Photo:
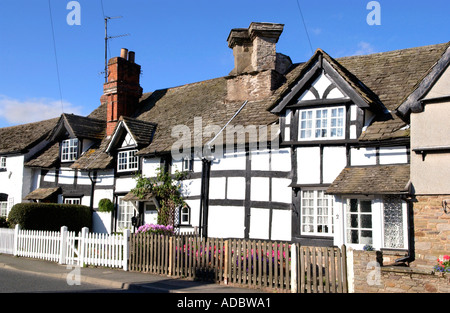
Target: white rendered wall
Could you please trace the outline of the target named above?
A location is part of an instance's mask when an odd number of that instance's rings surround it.
[[[407,148],[405,147],[380,147],[379,156],[380,160],[380,164],[404,164],[408,163]]]
[[[211,237],[225,238],[229,237],[234,238],[244,238],[245,230],[244,222],[245,218],[245,211],[244,207],[236,207],[214,206],[209,206],[208,225],[208,236]]]
[[[59,170],[59,175],[58,180],[59,184],[74,184],[75,171],[71,169],[67,168],[62,168],[60,169]]]
[[[115,191],[118,193],[122,192],[126,192],[127,193],[132,189],[136,187],[136,180],[132,177],[121,177],[116,179]]]
[[[114,171],[112,170],[109,170],[105,171],[101,171],[97,172],[97,176],[96,183],[97,186],[112,186],[114,183]]]
[[[272,188],[271,193],[272,191],[271,197],[273,202],[290,203],[292,202],[292,188],[288,186],[291,184],[291,179],[287,178],[272,178]]]
[[[292,214],[291,210],[278,210],[274,209],[272,215],[272,233],[271,240],[277,240],[290,241],[291,239],[292,218]]]
[[[376,159],[376,148],[353,148],[350,150],[351,166],[372,165],[376,165],[377,160]]]
[[[142,172],[143,176],[148,177],[155,177],[157,173],[158,168],[160,168],[160,164],[161,160],[159,157],[154,157],[152,158],[143,158],[142,165]]]
[[[249,234],[249,238],[256,239],[260,239],[269,240],[269,226],[270,211],[266,209],[251,208],[250,228]]]
[[[323,152],[323,183],[332,183],[340,173],[344,169],[347,164],[347,160],[346,149],[345,147],[324,147]]]
[[[320,147],[304,147],[302,148],[297,148],[297,162],[298,166],[297,171],[297,183],[302,184],[320,184]]]
[[[10,210],[13,204],[22,202],[23,197],[27,194],[23,194],[24,180],[24,155],[18,155],[16,156],[6,156],[6,171],[0,172],[0,183],[1,185],[0,192],[8,194],[8,201],[11,206],[7,209]],[[31,180],[31,173],[28,168],[26,179]]]

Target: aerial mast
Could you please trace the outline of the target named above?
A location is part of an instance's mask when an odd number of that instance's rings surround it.
[[[108,40],[121,37],[129,36],[129,34],[125,34],[116,36],[108,36],[108,20],[122,18],[122,16],[110,17],[106,16],[104,17],[105,25],[105,66],[104,70],[105,78],[105,83],[107,82],[108,76],[108,58],[107,54],[108,46]]]

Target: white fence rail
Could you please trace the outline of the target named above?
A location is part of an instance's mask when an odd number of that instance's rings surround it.
[[[83,228],[81,232],[77,233],[68,231],[67,227],[63,226],[60,231],[47,231],[21,230],[17,225],[14,231],[12,229],[13,234],[8,233],[12,240],[12,244],[13,248],[8,250],[10,254],[27,257],[41,259],[58,262],[61,264],[80,265],[91,265],[123,268],[126,272],[128,269],[128,249],[129,231],[125,231],[124,234],[109,235],[105,234],[89,233],[87,228]],[[7,238],[0,232],[0,250],[3,246],[3,237]]]
[[[0,228],[0,253],[10,254],[14,254],[14,229]]]

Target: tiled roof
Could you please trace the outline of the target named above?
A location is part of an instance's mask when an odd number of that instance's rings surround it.
[[[57,118],[52,119],[10,127],[0,128],[0,155],[23,152],[37,144],[43,140],[55,126],[58,120]]]
[[[382,140],[394,138],[409,138],[409,130],[404,122],[395,115],[395,110],[414,89],[447,49],[449,43],[360,56],[354,56],[334,59],[322,52],[332,65],[369,103],[379,101],[391,112],[377,116],[371,125],[361,134],[360,141]],[[172,128],[177,125],[186,125],[193,135],[195,121],[201,121],[203,129],[208,125],[214,125],[220,129],[229,121],[242,105],[243,101],[227,101],[227,76],[214,79],[156,91],[144,94],[141,99],[139,108],[132,118],[124,118],[137,136],[139,142],[147,146],[140,150],[141,155],[157,152],[169,152],[173,144],[179,139],[172,136]],[[100,142],[81,156],[71,167],[77,168],[105,168],[111,165],[112,157],[104,152],[109,142],[104,133],[104,122],[106,118],[106,108],[103,103],[86,118],[67,114],[63,115],[73,132],[81,137],[96,138]],[[304,73],[306,62],[292,66],[286,76],[286,82],[265,100],[253,101],[248,102],[239,114],[233,119],[232,124],[245,126],[254,125],[270,125],[278,123],[278,117],[267,110],[290,90]],[[30,137],[34,142],[55,127],[57,119],[1,129],[0,130],[0,153],[23,150],[30,145]],[[58,148],[55,143],[27,164],[31,166],[53,166],[58,156]],[[209,141],[212,137],[204,134],[202,145]],[[153,127],[147,128],[151,124],[157,128],[153,135]],[[22,135],[25,131],[30,135]]]
[[[150,144],[154,133],[157,126],[155,123],[149,122],[128,117],[122,117],[121,118],[124,122],[132,134],[133,138],[136,140],[138,145],[146,146]]]
[[[402,104],[404,100],[417,86],[441,57],[450,45],[450,43],[444,43],[435,45],[357,56],[343,57],[334,59],[328,58],[334,61],[334,68],[339,70],[346,80],[355,87],[361,86],[360,95],[364,96],[365,91],[369,99],[377,97],[389,112],[379,115],[361,136],[359,140],[380,140],[403,137],[409,137],[409,131],[401,130],[407,124],[395,115],[395,111]],[[276,102],[269,104],[268,109],[272,108],[282,97],[288,93],[302,76],[309,62],[295,65],[295,67],[287,76],[287,83],[277,90],[278,98]]]
[[[52,168],[59,164],[60,159],[59,158],[60,142],[55,142],[38,152],[35,156],[25,163],[25,166],[30,167]]]
[[[106,121],[72,114],[62,114],[58,122],[58,125],[54,129],[50,137],[54,137],[62,131],[63,133],[68,132],[73,136],[77,138],[82,138],[97,139],[101,140],[105,135],[106,127]]]
[[[109,154],[105,152],[106,148],[109,144],[111,137],[104,137],[102,141],[90,148],[79,157],[71,166],[71,168],[76,169],[91,170],[102,169],[106,169],[111,166],[113,161],[113,157]]]
[[[149,146],[140,151],[140,154],[150,154],[156,151],[159,152],[170,151],[173,143],[179,139],[172,136],[172,127],[179,125],[184,125],[188,127],[192,134],[192,145],[194,138],[194,122],[200,120],[203,128],[209,125],[214,125],[221,129],[243,105],[243,101],[237,101],[231,102],[225,101],[227,94],[227,83],[226,78],[219,78],[210,80],[168,89],[160,90],[144,95],[141,105],[141,110],[137,115],[137,119],[153,122],[157,124],[157,129],[152,142]],[[278,121],[278,117],[265,110],[268,101],[249,101],[233,122],[233,126],[240,125],[244,127],[250,125],[268,125]],[[202,144],[208,142],[214,135],[209,136],[203,136]]]
[[[361,195],[376,194],[393,194],[404,193],[408,191],[408,186],[410,174],[410,168],[409,164],[403,164],[399,165],[387,165],[345,167],[339,175],[327,190],[327,193],[332,194],[357,194]]]
[[[56,193],[61,191],[61,188],[59,187],[55,187],[53,188],[39,188],[29,193],[24,199],[25,200],[44,200],[50,197]]]

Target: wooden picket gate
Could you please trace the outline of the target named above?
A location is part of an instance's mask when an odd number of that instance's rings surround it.
[[[337,247],[314,247],[300,246],[298,250],[298,287],[298,292],[303,293],[348,293],[347,279],[346,258],[346,250],[344,245],[341,249]]]
[[[280,292],[319,293],[347,293],[345,251],[345,245],[341,249],[337,247],[308,247],[302,246],[293,248],[292,243],[255,240],[211,238],[204,239],[194,235],[179,235],[169,236],[145,233],[130,235],[130,247],[129,270],[214,282],[267,290],[276,290]]]

